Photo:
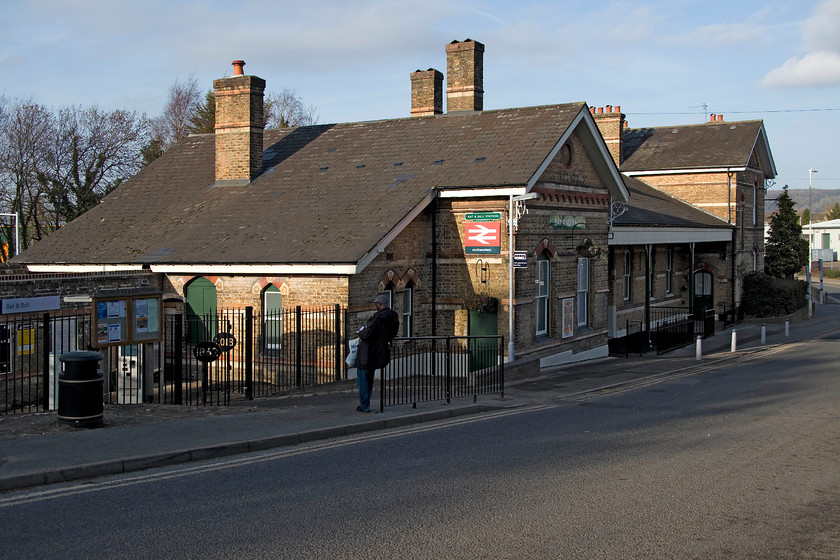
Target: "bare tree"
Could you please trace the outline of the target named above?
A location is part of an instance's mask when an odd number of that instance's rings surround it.
[[[21,248],[26,248],[31,238],[39,239],[47,221],[47,200],[43,185],[37,180],[38,170],[46,166],[50,142],[54,124],[52,116],[47,109],[29,100],[14,102],[10,104],[4,103],[0,132],[0,207],[4,213],[18,213],[21,238]],[[7,240],[14,239],[13,225],[9,224],[3,228]]]
[[[266,95],[264,110],[265,114],[266,128],[281,128],[301,126],[316,124],[318,119],[314,105],[305,105],[299,96],[292,90],[285,88],[279,93],[272,92]]]
[[[72,107],[61,109],[56,119],[55,139],[49,155],[49,167],[39,172],[39,180],[45,185],[48,198],[51,204],[56,226],[70,221],[96,205],[104,196],[142,168],[141,150],[148,134],[149,123],[145,116],[126,110],[103,112],[94,106],[86,109]]]
[[[153,129],[153,140],[158,142],[163,153],[181,139],[190,133],[190,122],[200,102],[201,93],[199,87],[198,81],[194,75],[190,75],[183,82],[178,79],[169,87],[167,101],[162,114],[154,120]]]
[[[87,108],[67,107],[54,112],[31,102],[18,101],[7,107],[0,131],[0,203],[3,211],[19,213],[21,229],[21,247],[25,248],[97,204],[103,196],[140,169],[142,164],[141,149],[149,134],[149,123],[145,116],[131,111],[120,110],[107,112],[94,107]]]

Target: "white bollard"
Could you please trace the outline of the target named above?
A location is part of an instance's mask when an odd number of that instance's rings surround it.
[[[786,338],[790,336],[789,329],[789,320],[787,317],[785,320],[785,336]]]
[[[763,323],[761,329],[761,344],[764,345],[766,344],[766,324]]]
[[[737,351],[737,334],[735,329],[733,329],[731,336],[731,352],[734,352],[733,353]]]
[[[697,335],[696,340],[696,359],[698,360],[702,360],[702,337]]]

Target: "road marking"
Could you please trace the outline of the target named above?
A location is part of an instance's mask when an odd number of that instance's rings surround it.
[[[146,472],[138,475],[112,475],[120,478],[115,480],[95,479],[59,488],[50,488],[27,492],[23,495],[16,495],[0,498],[0,508],[9,507],[101,491],[149,483],[164,480],[170,480],[210,472],[281,459],[353,445],[358,443],[382,440],[436,430],[556,407],[560,405],[537,405],[511,409],[506,409],[405,427],[344,437],[317,443],[305,444],[276,451],[227,459],[211,460],[202,464],[178,467],[168,472]]]

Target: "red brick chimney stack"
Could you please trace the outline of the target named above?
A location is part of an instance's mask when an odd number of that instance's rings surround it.
[[[263,98],[266,81],[256,76],[247,76],[243,74],[244,61],[238,60],[232,63],[234,67],[234,75],[229,78],[218,79],[213,82],[216,99],[216,116],[215,133],[216,155],[215,167],[216,171],[216,183],[223,182],[246,184],[261,172],[263,165],[263,143],[264,113]]]
[[[443,73],[431,68],[426,71],[417,70],[411,74],[411,116],[425,116],[443,114]]]
[[[614,161],[617,166],[621,164],[621,157],[623,146],[623,140],[622,135],[624,128],[626,128],[625,116],[621,111],[620,106],[607,105],[606,107],[590,108],[590,111],[593,116]]]
[[[484,44],[467,38],[464,42],[454,41],[446,45],[447,63],[447,112],[458,111],[483,111],[483,62]]]

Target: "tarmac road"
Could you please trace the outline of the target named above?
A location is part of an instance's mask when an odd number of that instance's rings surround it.
[[[170,407],[165,410],[138,404],[136,409],[108,408],[105,417],[106,428],[83,431],[55,425],[55,414],[30,417],[0,416],[0,491],[63,482],[227,456],[415,424],[438,421],[502,409],[526,407],[595,393],[612,392],[642,384],[652,384],[677,376],[688,376],[716,363],[721,364],[782,345],[825,335],[840,329],[840,305],[818,305],[813,318],[791,324],[787,338],[783,322],[737,324],[737,352],[731,352],[732,329],[718,332],[713,338],[702,341],[701,361],[694,345],[663,355],[606,359],[544,370],[536,377],[507,380],[505,396],[482,395],[475,404],[470,399],[387,408],[383,414],[361,414],[355,411],[356,401],[352,382],[344,382],[316,391],[300,393],[281,399],[262,399],[235,407]]]

